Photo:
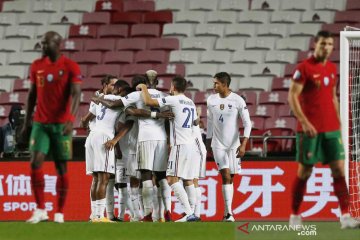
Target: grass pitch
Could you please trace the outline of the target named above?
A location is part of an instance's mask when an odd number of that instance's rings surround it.
[[[308,235],[301,236],[295,231],[278,231],[271,229],[267,229],[266,231],[254,229],[254,226],[270,225],[279,226],[287,225],[287,222],[250,222],[248,226],[248,234],[242,231],[237,228],[246,222],[229,223],[217,222],[176,223],[107,223],[67,222],[63,224],[57,224],[50,222],[33,225],[22,222],[0,222],[0,240],[43,240],[55,240],[59,239],[64,240],[73,239],[77,240],[104,239],[116,239],[133,240],[137,239],[162,240],[209,240],[213,239],[220,240],[236,240],[240,239],[263,240],[281,240],[312,239],[316,240],[320,239],[327,240],[355,240],[360,239],[360,229],[353,230],[340,230],[340,226],[338,222],[308,222],[304,224],[312,224],[316,225],[316,235],[313,233],[303,233]]]

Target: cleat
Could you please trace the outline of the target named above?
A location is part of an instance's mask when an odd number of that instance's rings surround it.
[[[198,221],[199,218],[194,214],[187,216],[186,221],[187,222],[194,222]]]
[[[140,219],[135,217],[131,217],[130,220],[130,222],[139,222],[140,220]]]
[[[171,212],[170,211],[166,211],[164,215],[166,223],[167,222],[171,222],[172,221]]]
[[[360,222],[355,219],[351,217],[349,213],[345,214],[340,217],[341,229],[349,229],[360,228]]]
[[[153,222],[152,218],[152,214],[151,213],[143,217],[141,221],[144,222]]]
[[[29,219],[25,222],[35,224],[40,222],[43,221],[47,221],[49,218],[47,214],[47,211],[42,209],[36,209],[33,213],[30,219]]]
[[[300,215],[291,214],[290,217],[289,221],[289,225],[294,227],[300,225],[301,227],[302,223],[302,220]]]
[[[105,217],[101,217],[103,218],[99,218],[98,217],[97,222],[102,223],[113,223],[115,222]]]
[[[157,221],[162,223],[165,222],[165,219],[163,218],[161,218]]]
[[[55,213],[54,218],[54,222],[57,223],[64,223],[64,214],[62,213]]]
[[[114,218],[110,218],[109,220],[115,222],[123,222],[124,220],[120,218],[116,217],[112,217]]]
[[[224,215],[223,222],[235,222],[235,220],[233,216],[234,215],[232,215],[228,213],[225,217]]]

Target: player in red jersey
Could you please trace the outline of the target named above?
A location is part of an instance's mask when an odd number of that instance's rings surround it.
[[[330,33],[326,31],[320,31],[315,38],[315,48],[313,56],[304,61],[297,66],[289,91],[289,103],[292,110],[298,120],[297,137],[296,135],[297,151],[296,157],[299,164],[298,172],[293,186],[292,193],[292,212],[289,223],[293,226],[302,224],[301,217],[299,213],[299,209],[305,192],[307,179],[310,177],[314,164],[321,162],[324,164],[328,164],[331,169],[334,181],[334,191],[339,201],[341,212],[340,223],[341,221],[341,228],[357,228],[360,224],[349,215],[349,195],[345,180],[344,163],[344,149],[341,138],[339,108],[338,99],[336,93],[337,82],[336,75],[336,65],[329,61],[329,57],[332,52],[334,40]]]
[[[32,216],[27,222],[32,223],[36,223],[48,220],[47,210],[45,206],[44,195],[45,180],[42,166],[46,156],[51,153],[54,160],[58,175],[56,185],[57,197],[58,203],[56,212],[54,217],[54,221],[60,223],[64,222],[64,218],[63,211],[67,192],[69,184],[66,160],[70,159],[72,155],[72,127],[79,105],[81,90],[80,86],[81,80],[80,68],[77,64],[60,53],[60,45],[62,38],[58,33],[50,31],[44,34],[41,42],[42,48],[42,58],[36,60],[32,63],[30,73],[31,86],[29,92],[26,110],[26,114],[22,132],[26,135],[29,131],[35,106],[36,104],[36,110],[34,114],[30,138],[31,166],[31,183],[37,206]]]

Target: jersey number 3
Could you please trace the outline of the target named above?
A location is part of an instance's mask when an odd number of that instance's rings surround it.
[[[97,120],[102,120],[104,118],[106,110],[106,108],[107,107],[103,106],[101,108],[101,113],[97,116]]]

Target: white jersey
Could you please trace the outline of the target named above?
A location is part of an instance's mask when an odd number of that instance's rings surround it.
[[[109,136],[111,139],[114,138],[115,130],[115,125],[121,112],[123,111],[123,108],[113,109],[108,108],[104,106],[100,103],[100,104],[96,105],[96,112],[92,112],[96,117],[96,122],[95,127],[93,131],[100,132],[101,132]],[[119,97],[114,95],[110,95],[104,99],[109,99],[113,97],[115,99],[119,99]]]
[[[180,94],[182,95],[170,96],[161,99],[157,99],[160,107],[169,106],[171,110],[175,115],[174,119],[170,121],[170,142],[172,146],[183,144],[194,144],[193,129],[193,123],[197,118],[196,107],[192,100],[185,96],[186,95]]]
[[[123,156],[124,157],[129,155],[129,150],[128,146],[129,138],[129,132],[128,132],[120,139],[118,143],[120,146],[121,151]],[[125,124],[126,120],[126,115],[124,111],[120,114],[119,118],[119,122]]]
[[[136,154],[137,148],[138,131],[137,120],[135,117],[131,116],[125,114],[125,111],[123,111],[120,116],[118,121],[124,124],[128,121],[130,120],[134,121],[132,128],[128,131],[126,135],[121,138],[119,142],[121,151],[122,151],[123,156],[127,156],[130,154]]]
[[[202,139],[201,130],[199,126],[194,126],[193,129],[193,137],[198,139],[199,141],[201,140],[202,142]]]
[[[88,124],[90,132],[91,131],[93,131],[95,127],[96,123],[96,118],[93,118],[90,122],[89,120],[89,124]],[[95,103],[91,101],[90,104],[89,108],[89,112],[94,113],[96,112],[96,105]]]
[[[238,120],[240,116],[243,122],[244,130],[244,136],[249,138],[251,129],[251,122],[246,104],[243,98],[236,94],[232,92],[226,97],[222,98],[217,94],[213,94],[208,97],[207,102],[207,116],[208,120],[207,133],[207,138],[212,138],[211,148],[232,149],[236,148],[240,146],[239,133],[239,122]]]
[[[138,141],[140,142],[144,141],[157,140],[165,140],[167,139],[164,122],[164,119],[140,118],[138,120],[139,133],[138,134]],[[139,109],[143,109],[151,111],[155,111],[160,112],[160,109],[146,106],[141,95],[141,91],[133,92],[126,96],[121,98],[125,108],[134,104]],[[159,99],[164,98],[165,94],[155,89],[149,89],[149,92],[152,98]]]

